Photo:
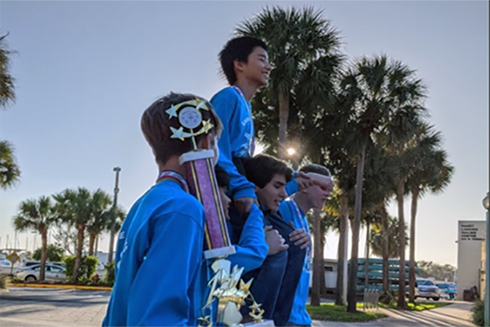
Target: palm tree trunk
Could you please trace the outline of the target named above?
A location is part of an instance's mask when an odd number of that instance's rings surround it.
[[[77,248],[75,262],[73,274],[73,279],[76,284],[78,282],[79,272],[81,265],[82,256],[83,248],[84,232],[85,226],[83,225],[77,225],[78,234],[77,241]]]
[[[93,256],[94,252],[95,244],[95,239],[96,241],[97,234],[93,232],[90,232],[89,235],[89,250],[88,254],[89,256]]]
[[[289,94],[283,91],[279,91],[279,145],[278,150],[279,158],[284,159],[286,158],[287,134],[287,125],[289,114]]]
[[[369,285],[369,250],[370,224],[370,220],[368,217],[366,223],[367,223],[366,230],[366,235],[365,254],[365,270],[364,268],[365,284],[364,282],[365,289],[367,289]]]
[[[362,197],[363,177],[365,157],[366,148],[366,144],[364,144],[361,151],[357,167],[356,184],[356,193],[355,204],[354,221],[352,229],[352,238],[351,261],[348,284],[348,299],[347,312],[356,312],[357,298],[357,280],[358,258],[359,236],[360,221],[362,206]]]
[[[386,295],[390,291],[389,278],[389,243],[388,245],[389,240],[388,235],[389,231],[388,220],[388,215],[385,209],[383,209],[382,214],[382,242],[383,240],[382,248],[382,252],[383,274],[383,291]]]
[[[324,273],[323,264],[323,259],[321,256],[321,229],[320,214],[319,210],[314,209],[313,212],[314,245],[313,248],[314,252],[313,261],[313,276],[311,294],[311,306],[320,306],[320,274]]]
[[[399,236],[399,281],[398,296],[397,307],[402,308],[406,308],[405,293],[405,233],[404,210],[404,179],[401,179],[398,184],[397,189],[398,216],[399,222],[399,230],[398,228]]]
[[[410,231],[410,247],[409,254],[410,258],[409,269],[409,302],[414,303],[415,299],[415,227],[417,208],[419,192],[419,188],[414,188],[412,191],[411,214]]]
[[[346,267],[345,262],[347,258],[347,254],[345,251],[345,246],[347,242],[348,234],[347,236],[348,218],[349,213],[348,210],[348,199],[347,192],[343,191],[341,196],[340,219],[339,243],[338,250],[337,273],[335,300],[335,305],[344,305],[346,300],[344,297],[344,287],[347,285],[344,285],[344,277],[347,272],[343,268]]]
[[[45,279],[45,266],[47,259],[47,238],[48,230],[45,226],[41,227],[41,236],[42,240],[41,253],[40,270],[39,277],[39,281],[44,281]]]
[[[325,275],[324,262],[323,257],[324,259],[324,254],[325,240],[326,242],[325,236],[326,232],[325,232],[324,228],[322,228],[321,233],[321,237],[320,258],[322,258],[322,269],[319,278],[320,276],[320,297],[326,294],[326,282]]]

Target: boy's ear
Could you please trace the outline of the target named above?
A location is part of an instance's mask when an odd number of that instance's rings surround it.
[[[214,138],[214,134],[212,133],[208,133],[205,137],[201,139],[198,145],[198,148],[208,150],[213,148],[214,146],[215,139]]]
[[[245,63],[241,61],[237,60],[234,60],[233,62],[233,66],[235,70],[235,71],[239,71],[239,72],[243,71],[243,66]]]

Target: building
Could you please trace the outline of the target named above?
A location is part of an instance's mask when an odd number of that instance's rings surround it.
[[[480,277],[483,273],[482,266],[482,260],[484,267],[484,261],[482,259],[482,255],[484,259],[484,254],[482,250],[486,235],[486,220],[460,220],[458,223],[458,241],[457,276],[457,300],[464,300],[464,291],[476,287],[480,296],[482,294]]]

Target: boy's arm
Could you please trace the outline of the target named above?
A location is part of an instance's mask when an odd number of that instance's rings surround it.
[[[235,246],[236,252],[228,257],[233,267],[237,265],[244,268],[244,273],[260,267],[267,255],[269,248],[265,240],[263,213],[256,205],[253,205],[246,221],[238,244]]]
[[[200,271],[203,245],[203,227],[196,220],[203,219],[203,211],[192,210],[186,214],[173,212],[171,216],[158,216],[153,219],[151,241],[148,251],[135,279],[132,286],[129,298],[127,323],[131,326],[182,326],[190,324],[189,320],[192,307],[200,304],[191,303],[193,282]]]
[[[247,180],[243,175],[238,172],[237,168],[233,162],[233,150],[231,146],[231,142],[233,135],[242,135],[243,133],[239,115],[236,112],[239,100],[238,95],[233,89],[226,89],[216,95],[210,100],[223,125],[223,129],[218,144],[220,154],[218,164],[228,173],[230,180],[229,190],[234,199],[245,198],[256,198],[255,191],[255,185]]]

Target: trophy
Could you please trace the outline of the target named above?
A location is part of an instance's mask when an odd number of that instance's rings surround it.
[[[208,282],[210,290],[199,321],[199,326],[206,327],[212,326],[214,320],[215,324],[233,327],[241,326],[242,316],[239,309],[245,304],[246,299],[250,299],[252,303],[249,315],[253,321],[253,325],[264,325],[271,326],[270,321],[262,321],[263,312],[260,304],[256,303],[249,291],[252,281],[245,283],[240,279],[244,269],[237,266],[231,268],[231,262],[225,258],[235,252],[235,248],[231,244],[227,229],[226,220],[220,197],[214,169],[214,151],[198,149],[195,137],[209,132],[214,126],[210,120],[203,120],[201,110],[209,111],[210,109],[205,100],[197,98],[171,106],[166,112],[170,119],[175,118],[179,120],[180,128],[169,127],[172,132],[171,138],[183,140],[190,138],[194,147],[192,151],[182,154],[179,160],[179,164],[185,167],[186,179],[189,185],[189,190],[203,205],[206,217],[205,232],[205,246],[204,256],[206,260],[212,261],[211,268],[215,275]],[[211,319],[210,311],[214,312],[214,319]]]

